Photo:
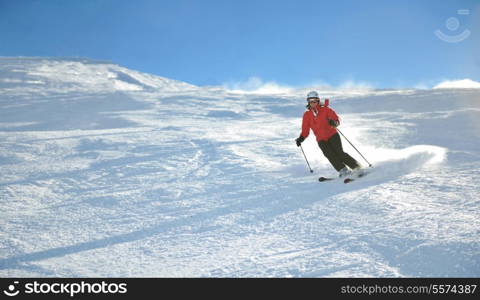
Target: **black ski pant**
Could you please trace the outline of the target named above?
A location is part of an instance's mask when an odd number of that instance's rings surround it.
[[[358,162],[348,154],[343,151],[342,143],[340,137],[338,133],[335,133],[331,138],[326,141],[319,141],[318,144],[320,148],[325,156],[336,170],[339,171],[347,166],[353,169],[360,166]]]

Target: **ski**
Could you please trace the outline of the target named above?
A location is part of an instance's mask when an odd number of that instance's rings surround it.
[[[357,179],[363,177],[368,174],[367,172],[363,172],[361,173],[360,173],[354,177],[345,178],[343,182],[346,184],[356,180]]]
[[[366,176],[369,172],[362,170],[361,172],[357,173],[350,174],[350,177],[343,179],[343,181],[345,184],[354,181],[359,178]],[[330,181],[338,179],[337,177],[322,177],[324,176],[318,178],[319,183],[320,182]]]
[[[319,182],[330,181],[330,180],[334,180],[336,178],[326,177],[322,177],[324,176],[318,178]]]

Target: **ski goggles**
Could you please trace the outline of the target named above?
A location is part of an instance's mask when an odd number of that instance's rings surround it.
[[[317,98],[309,98],[311,99],[307,99],[309,104],[314,103],[319,103],[319,99]]]

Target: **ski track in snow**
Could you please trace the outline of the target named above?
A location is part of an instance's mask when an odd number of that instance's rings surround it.
[[[0,58],[0,199],[2,206],[0,222],[0,275],[4,277],[345,277],[480,276],[479,162],[480,90],[433,90],[367,91],[362,94],[323,91],[322,96],[331,98],[331,105],[342,118],[341,130],[374,166],[368,175],[347,185],[338,180],[318,183],[318,176],[335,176],[335,172],[322,155],[312,136],[305,141],[304,150],[315,173],[310,174],[300,151],[293,142],[299,133],[304,105],[303,94],[270,96],[229,92],[215,87],[202,88],[129,70],[112,64],[85,60],[34,58]],[[343,140],[345,150],[365,165],[361,157]]]

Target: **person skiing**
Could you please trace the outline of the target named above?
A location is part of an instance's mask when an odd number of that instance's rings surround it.
[[[341,139],[336,129],[340,124],[339,118],[335,111],[328,107],[329,102],[328,98],[324,101],[320,99],[317,91],[312,91],[307,94],[307,110],[303,115],[301,135],[294,141],[299,148],[301,144],[310,134],[310,129],[312,129],[316,137],[318,144],[324,155],[335,169],[339,172],[339,177],[344,177],[352,173],[352,170],[360,170],[361,166],[358,162],[343,150]]]

